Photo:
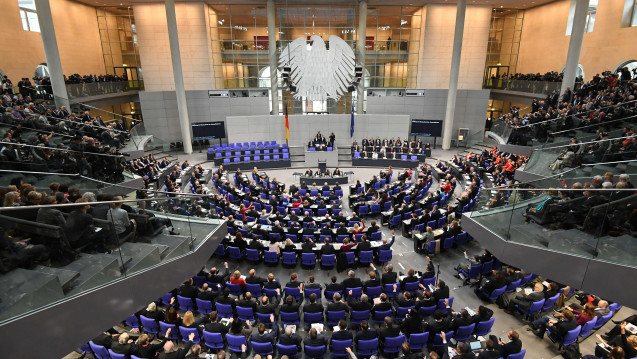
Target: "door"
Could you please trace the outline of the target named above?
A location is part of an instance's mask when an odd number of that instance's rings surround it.
[[[484,87],[491,88],[501,88],[503,83],[499,80],[503,74],[509,75],[509,66],[497,65],[499,66],[488,66],[485,72],[485,76],[483,81]]]

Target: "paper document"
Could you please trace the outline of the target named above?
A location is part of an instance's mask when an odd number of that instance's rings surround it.
[[[628,323],[625,328],[628,331],[633,334],[637,334],[637,326],[636,326],[632,324]]]
[[[472,308],[466,307],[465,308],[469,314],[471,316],[477,315],[476,314],[476,312],[471,309]]]
[[[313,323],[312,325],[311,323],[311,328],[316,328],[317,330],[317,331],[321,332],[323,331],[323,327],[324,327],[322,323]]]
[[[532,292],[532,289],[530,288],[524,288],[524,291],[527,296]]]
[[[432,291],[432,294],[435,290],[435,287],[431,284],[429,284],[428,287],[431,293]]]

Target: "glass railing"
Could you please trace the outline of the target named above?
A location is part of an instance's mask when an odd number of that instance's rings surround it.
[[[558,189],[540,189],[516,188],[510,190],[508,203],[494,208],[481,208],[470,213],[471,218],[504,240],[544,249],[587,258],[595,258],[623,265],[635,266],[637,262],[637,247],[632,236],[636,232],[633,209],[637,204],[637,196],[632,189],[611,188],[607,189],[593,189],[589,191],[562,188]],[[492,190],[487,188],[483,192]]]
[[[2,238],[0,242],[0,284],[3,288],[0,298],[0,325],[9,320],[72,298],[83,293],[124,279],[141,271],[146,271],[195,251],[222,222],[209,208],[214,208],[207,197],[173,193],[170,198],[163,192],[147,192],[150,198],[135,199],[135,189],[122,186],[108,189],[108,193],[121,193],[124,199],[101,196],[104,184],[76,176],[61,176],[42,174],[22,174],[22,183],[32,184],[41,194],[18,195],[10,185],[20,183],[13,179],[17,174],[4,172],[0,176],[0,187],[8,189],[4,196],[4,207],[0,207],[0,227]],[[69,193],[51,196],[49,186],[52,182],[61,183],[61,188],[69,186]],[[88,198],[86,203],[69,203],[79,197]],[[97,198],[110,200],[95,201],[95,193]]]
[[[107,82],[79,83],[81,84],[67,84],[66,86],[68,95],[70,99],[91,96],[103,95],[136,90],[143,90],[144,86],[142,80],[131,80],[127,81]]]
[[[547,95],[555,91],[559,92],[561,88],[561,82],[541,81],[514,80],[504,79],[487,79],[483,81],[483,88],[488,89],[494,89],[541,94]]]

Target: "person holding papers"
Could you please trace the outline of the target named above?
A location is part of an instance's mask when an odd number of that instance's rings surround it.
[[[530,293],[519,294],[514,298],[510,302],[505,312],[509,314],[513,314],[513,311],[517,310],[516,305],[521,309],[528,311],[534,301],[535,302],[544,299],[544,295],[543,291],[544,287],[541,283],[536,283],[534,286],[533,291],[529,292]]]

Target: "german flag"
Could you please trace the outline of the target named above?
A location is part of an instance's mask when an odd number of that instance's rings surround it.
[[[290,136],[289,127],[289,122],[287,106],[285,106],[285,119],[286,137],[286,144],[289,144],[289,134]]]

